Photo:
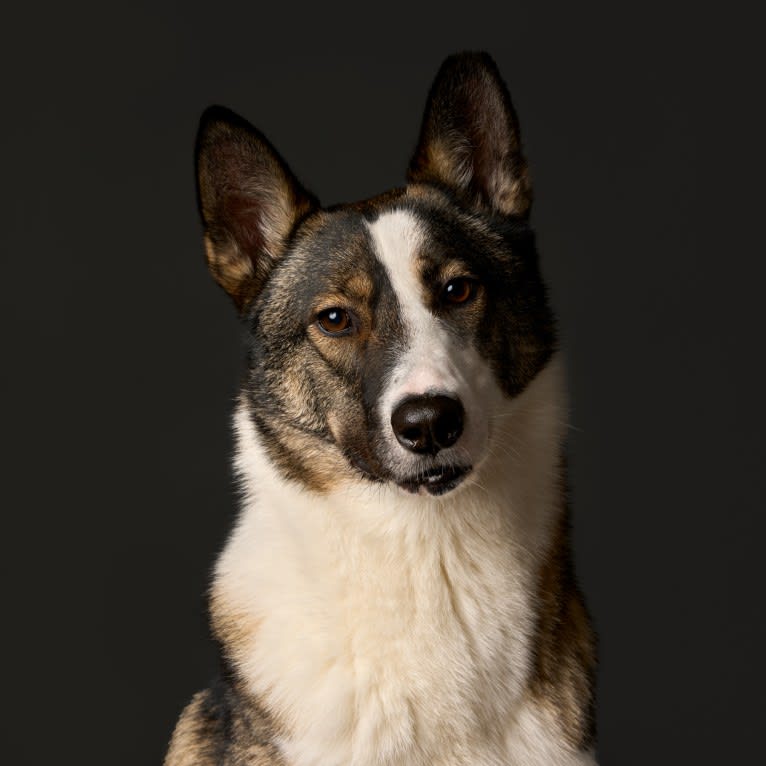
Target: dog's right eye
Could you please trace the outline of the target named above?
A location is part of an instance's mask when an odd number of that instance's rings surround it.
[[[445,302],[454,305],[468,303],[474,298],[477,292],[477,283],[474,279],[466,277],[461,277],[450,280],[444,287],[442,293],[442,297]]]
[[[349,334],[352,329],[352,323],[350,315],[346,310],[336,307],[332,307],[319,313],[317,317],[317,323],[321,331],[326,335],[335,336]]]

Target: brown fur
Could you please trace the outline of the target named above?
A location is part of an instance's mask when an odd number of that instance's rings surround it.
[[[207,690],[196,694],[184,710],[176,726],[165,761],[165,766],[217,766],[217,756],[213,744],[221,734],[219,722],[205,714],[205,709],[211,693]]]
[[[569,513],[565,510],[561,516],[546,560],[540,571],[538,583],[538,616],[535,646],[536,655],[530,691],[537,702],[553,712],[570,744],[583,749],[591,747],[595,741],[594,700],[593,693],[596,665],[595,639],[584,601],[574,578],[569,535]]]
[[[277,733],[272,720],[253,699],[238,705],[222,694],[218,699],[212,690],[206,690],[195,695],[183,712],[175,729],[165,761],[163,766],[286,766],[273,741]]]
[[[308,489],[319,494],[326,494],[336,488],[340,480],[353,474],[346,462],[338,451],[330,448],[330,444],[315,435],[280,422],[274,430],[264,419],[258,419],[261,428],[270,438],[263,441],[271,459],[283,472],[286,477],[300,483]],[[286,379],[284,385],[289,389],[294,388],[293,394],[300,394],[300,387]],[[296,397],[293,402],[307,401],[305,398]],[[295,455],[301,456],[300,462],[296,462]]]

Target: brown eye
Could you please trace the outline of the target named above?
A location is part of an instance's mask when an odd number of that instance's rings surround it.
[[[350,332],[352,325],[350,316],[348,312],[341,308],[333,307],[320,312],[317,317],[317,322],[321,330],[328,335],[341,335]]]
[[[477,287],[475,281],[469,278],[463,277],[450,280],[445,286],[443,290],[443,298],[447,303],[458,304],[466,303],[475,296]]]

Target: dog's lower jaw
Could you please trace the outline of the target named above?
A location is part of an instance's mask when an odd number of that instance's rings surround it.
[[[557,476],[564,417],[558,397],[558,365],[548,366],[522,397],[512,420],[519,461],[485,462],[480,479],[440,498],[407,495],[389,484],[356,483],[328,496],[318,496],[282,479],[268,461],[244,409],[236,417],[239,445],[236,465],[246,493],[242,516],[217,566],[212,594],[215,625],[240,681],[284,723],[278,741],[286,763],[295,766],[369,764],[585,764],[584,755],[570,745],[555,715],[529,691],[534,663],[538,575],[562,508]]]
[[[473,466],[444,466],[433,469],[413,478],[396,482],[399,487],[412,494],[430,495],[436,497],[445,495],[456,489],[469,476]]]

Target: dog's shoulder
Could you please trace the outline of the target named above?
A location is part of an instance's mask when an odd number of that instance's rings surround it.
[[[165,761],[165,766],[211,766],[217,762],[217,756],[222,748],[224,725],[220,710],[216,705],[211,689],[196,693],[181,715],[171,738],[170,746]]]
[[[534,700],[552,710],[565,737],[573,746],[588,750],[595,745],[595,710],[596,638],[582,594],[575,579],[569,532],[569,511],[566,506],[558,521],[558,527],[547,555],[539,574],[537,600],[537,625],[530,691]]]
[[[232,766],[243,763],[259,766],[285,766],[273,741],[274,733],[268,717],[257,705],[243,704],[236,691],[224,681],[218,681],[210,687],[196,694],[180,716],[172,737],[164,766]]]

